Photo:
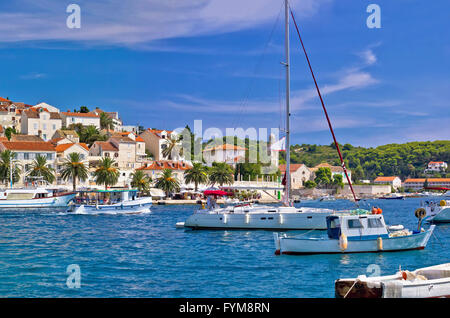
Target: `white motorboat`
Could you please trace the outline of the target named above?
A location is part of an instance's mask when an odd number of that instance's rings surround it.
[[[320,198],[319,197],[319,201],[334,201],[337,199],[333,196],[327,195],[329,196],[324,196]]]
[[[69,208],[68,212],[72,212],[78,214],[131,214],[148,213],[152,204],[152,197],[138,197],[138,190],[134,189],[111,189],[109,190],[99,190],[85,191],[81,192],[81,196],[75,199],[75,204]]]
[[[438,203],[431,201],[422,202],[421,205],[422,207],[416,210],[418,214],[420,210],[424,210],[425,215],[425,220],[432,223],[446,223],[450,222],[450,200],[440,200],[440,202]]]
[[[276,254],[320,254],[343,253],[377,252],[394,251],[399,251],[419,249],[424,249],[435,227],[433,224],[428,230],[412,231],[405,229],[398,230],[395,228],[390,228],[386,226],[383,215],[379,214],[359,214],[350,213],[337,216],[327,216],[327,237],[320,237],[290,236],[274,233],[274,238],[276,249]]]
[[[412,272],[405,270],[400,270],[396,273],[392,275],[369,277],[361,275],[356,278],[342,279],[335,280],[335,296],[338,298],[435,298],[450,297],[450,263],[417,269]]]
[[[239,204],[222,208],[214,205],[207,208],[198,210],[184,222],[184,227],[195,229],[278,229],[282,230],[299,229],[326,229],[326,217],[336,213],[334,210],[321,208],[303,207],[294,207],[290,196],[291,192],[290,149],[290,65],[289,42],[289,7],[288,0],[285,0],[285,60],[284,64],[286,72],[286,172],[283,179],[284,191],[283,206],[279,207],[247,204],[243,205]],[[342,164],[343,170],[353,193],[353,189],[339,148],[339,144],[332,133],[335,144]],[[180,222],[176,227],[181,227]],[[269,190],[281,190],[278,188]]]
[[[66,192],[60,193],[43,188],[38,187],[36,188],[14,188],[2,190],[0,192],[0,210],[7,209],[39,209],[66,208],[76,195],[76,192]]]

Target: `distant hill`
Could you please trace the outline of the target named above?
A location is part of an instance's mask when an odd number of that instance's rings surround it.
[[[402,144],[389,144],[373,148],[355,147],[349,144],[339,145],[348,168],[352,169],[352,175],[355,180],[364,179],[373,179],[380,175],[390,176],[395,175],[399,176],[403,179],[409,177],[425,177],[423,172],[429,161],[437,161],[435,160],[450,162],[450,141],[444,139],[443,141],[421,142],[410,142]],[[322,162],[326,162],[333,165],[340,165],[339,157],[336,151],[334,143],[330,145],[312,145],[308,144],[296,145],[291,146],[291,163],[304,163],[310,168]],[[437,177],[450,177],[450,171],[435,175]],[[285,152],[280,153],[280,163],[285,163]]]

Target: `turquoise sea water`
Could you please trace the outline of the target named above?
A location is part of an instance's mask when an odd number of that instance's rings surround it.
[[[151,213],[140,215],[72,215],[64,213],[29,213],[9,212],[0,214],[0,297],[334,297],[334,280],[341,277],[354,277],[360,274],[370,275],[374,264],[380,267],[381,275],[394,273],[400,267],[412,270],[418,267],[428,266],[450,261],[450,225],[439,225],[425,250],[375,254],[321,255],[299,256],[275,256],[272,231],[192,231],[175,228],[175,223],[186,219],[196,206],[181,206],[154,206]],[[368,202],[382,208],[388,224],[403,224],[411,229],[418,225],[413,213],[422,199],[401,200],[369,200]],[[81,270],[81,288],[68,288],[66,269],[69,264],[77,264]],[[353,203],[344,200],[315,203],[302,203],[296,205],[342,208],[353,208]],[[326,235],[320,231],[311,235]]]

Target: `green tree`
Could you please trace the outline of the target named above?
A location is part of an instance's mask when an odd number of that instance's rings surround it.
[[[0,153],[0,180],[5,183],[6,187],[9,184],[11,176],[11,166],[12,168],[12,178],[13,184],[18,182],[20,179],[20,175],[21,171],[19,162],[13,158],[15,158],[15,154],[9,150],[5,150]]]
[[[200,163],[194,163],[192,168],[188,170],[185,171],[184,174],[185,183],[194,183],[195,187],[195,191],[199,190],[198,189],[198,185],[201,184],[207,184],[209,179],[208,177],[208,173],[207,168]]]
[[[257,163],[250,163],[246,162],[244,163],[239,163],[236,165],[235,174],[236,178],[239,173],[242,176],[243,180],[248,180],[250,176],[250,180],[256,180],[256,179],[260,174],[261,176],[261,164]]]
[[[88,113],[90,112],[87,106],[81,106],[79,112],[82,113]]]
[[[88,168],[82,161],[80,154],[75,152],[69,154],[67,159],[65,158],[62,165],[61,176],[64,180],[72,179],[73,191],[76,191],[76,186],[77,180],[85,181],[88,177]]]
[[[425,181],[423,185],[424,190],[425,189],[429,187],[429,184],[428,179],[425,179]]]
[[[170,169],[164,169],[161,175],[157,178],[155,183],[155,187],[160,189],[164,191],[166,195],[168,198],[171,193],[179,191],[180,187],[180,183],[177,178],[173,175],[173,171]]]
[[[106,139],[106,136],[101,135],[97,128],[93,125],[88,125],[90,126],[83,127],[80,134],[80,142],[83,142],[88,144],[91,145],[96,141],[101,141]]]
[[[5,136],[7,137],[8,141],[11,139],[12,134],[17,134],[15,127],[7,127],[5,130]]]
[[[151,178],[141,170],[135,170],[135,172],[131,174],[131,186],[138,189],[139,192],[144,193],[149,193],[150,189]]]
[[[332,180],[332,174],[330,168],[326,167],[321,167],[315,172],[315,176],[316,176],[314,180],[319,187],[325,187],[325,188],[331,185],[333,181]]]
[[[335,174],[333,177],[333,182],[332,182],[335,187],[339,189],[340,188],[342,189],[344,186],[343,180],[343,176],[339,174]]]
[[[115,162],[112,158],[106,157],[102,158],[98,168],[96,169],[94,173],[95,181],[97,184],[101,184],[105,185],[105,189],[106,191],[108,186],[112,186],[116,184],[118,180],[119,176],[119,171],[115,166]]]
[[[312,189],[316,187],[317,185],[314,181],[310,180],[308,180],[304,182],[304,187],[308,189]]]
[[[47,160],[46,157],[39,155],[32,162],[30,171],[28,173],[29,176],[34,177],[41,177],[46,181],[49,183],[53,183],[55,179],[54,169],[47,164]]]
[[[106,113],[102,112],[101,114],[100,112],[100,125],[101,129],[114,129],[114,123],[112,118]]]
[[[210,183],[214,185],[216,183],[223,187],[223,184],[230,184],[234,183],[233,170],[228,164],[224,163],[220,163],[214,162],[212,168],[210,169],[209,176]]]

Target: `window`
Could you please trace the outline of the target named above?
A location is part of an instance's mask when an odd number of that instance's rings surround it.
[[[24,155],[24,159],[27,160],[29,159],[29,153],[26,153],[25,151]]]
[[[105,157],[110,157],[110,154],[107,152],[104,153]]]
[[[369,219],[368,220],[368,227],[371,228],[379,228],[383,227],[383,225],[380,219],[378,218],[371,218]]]
[[[56,130],[56,125],[54,123],[52,126],[53,131],[54,130]]]
[[[53,158],[53,154],[51,153],[47,153],[47,158],[48,160],[52,160]]]
[[[363,227],[359,219],[352,219],[348,220],[348,228],[351,229],[359,228],[363,228]]]
[[[38,129],[38,124],[36,123],[34,123],[33,126],[34,129]]]

